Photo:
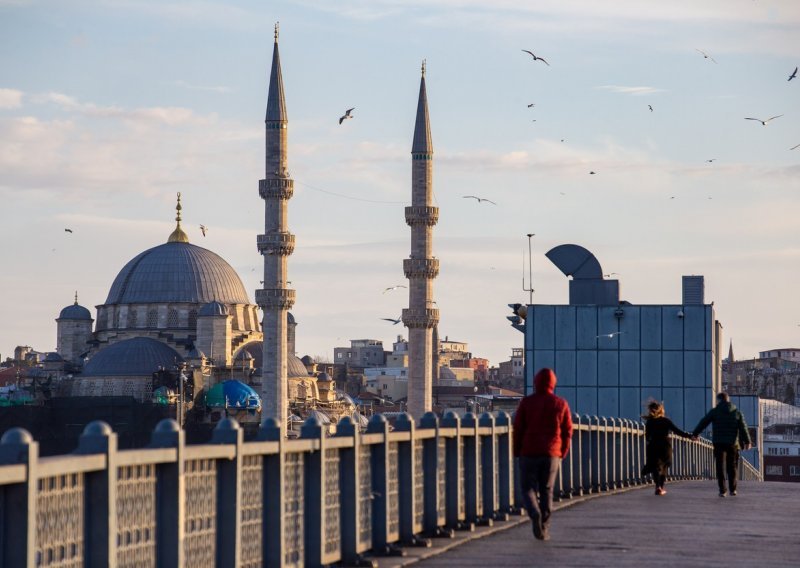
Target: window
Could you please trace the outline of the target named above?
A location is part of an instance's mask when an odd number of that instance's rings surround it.
[[[777,455],[777,448],[772,447],[768,447],[770,448],[767,448],[767,454],[770,455]]]
[[[157,309],[153,308],[148,311],[147,323],[147,327],[152,328],[156,328],[158,324],[158,313]]]
[[[167,327],[174,328],[178,326],[178,311],[174,308],[170,308],[168,311],[168,316]]]
[[[193,309],[189,311],[188,318],[188,324],[191,329],[192,329],[196,328],[197,324],[197,310]]]
[[[138,323],[138,309],[135,307],[131,307],[128,312],[127,327],[131,328],[135,328]]]
[[[344,355],[340,352],[337,353],[337,358],[340,359],[342,359],[342,355]]]
[[[795,477],[800,477],[800,466],[794,465],[790,465],[789,468],[789,475]]]
[[[783,467],[780,465],[767,465],[766,468],[766,473],[767,475],[771,475],[782,476],[783,474]]]

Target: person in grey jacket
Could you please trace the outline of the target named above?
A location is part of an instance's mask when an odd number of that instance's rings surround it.
[[[734,497],[737,493],[737,473],[740,448],[746,450],[750,447],[751,441],[746,423],[740,411],[730,402],[728,394],[721,391],[717,396],[718,404],[701,419],[693,431],[693,437],[697,437],[708,425],[712,425],[712,439],[720,497],[726,497],[726,473],[730,495]]]

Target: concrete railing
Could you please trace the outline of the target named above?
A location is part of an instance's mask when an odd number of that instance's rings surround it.
[[[459,417],[449,412],[441,421],[429,412],[415,425],[408,415],[401,415],[392,429],[383,416],[374,416],[364,434],[346,417],[338,424],[336,437],[325,437],[321,425],[313,417],[303,425],[300,440],[282,439],[274,421],[266,420],[256,441],[244,443],[242,430],[232,418],[219,422],[209,445],[185,445],[184,434],[173,419],[162,421],[154,431],[149,448],[117,451],[116,436],[103,421],[88,424],[73,455],[39,458],[37,442],[23,429],[9,430],[0,441],[0,566],[157,566],[161,567],[316,566],[332,563],[362,564],[364,552],[376,555],[402,554],[402,546],[428,546],[430,537],[452,537],[455,530],[468,530],[518,512],[519,492],[513,460],[510,417],[503,413]],[[576,417],[572,449],[563,463],[557,494],[562,499],[586,493],[608,491],[645,482],[640,474],[644,456],[643,425],[628,420]],[[713,476],[713,459],[709,442],[675,439],[673,478],[701,478]],[[742,479],[757,478],[757,472],[742,463]]]

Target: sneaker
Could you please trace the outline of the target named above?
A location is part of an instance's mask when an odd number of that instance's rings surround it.
[[[735,496],[737,495],[737,491],[736,490],[732,490],[731,492],[730,490],[730,494],[731,496]]]
[[[722,491],[719,493],[719,497],[723,498],[726,497],[726,492]]]
[[[532,522],[532,529],[534,537],[539,540],[544,540],[543,535],[544,532],[540,523],[537,518],[537,520]]]
[[[661,487],[659,495],[660,494],[661,495],[666,495],[667,492],[666,489],[662,488]]]

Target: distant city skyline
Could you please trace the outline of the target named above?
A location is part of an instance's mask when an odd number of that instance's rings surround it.
[[[51,352],[56,344],[55,317],[75,296],[95,315],[119,270],[139,252],[165,242],[174,227],[175,193],[182,193],[183,224],[191,242],[220,254],[239,273],[252,302],[262,277],[262,260],[254,243],[264,224],[258,181],[263,175],[263,126],[274,24],[278,20],[289,129],[289,170],[296,183],[288,223],[297,240],[289,272],[296,291],[297,353],[333,359],[333,348],[359,338],[381,339],[386,347],[409,330],[382,320],[408,306],[408,289],[384,290],[403,283],[409,240],[402,207],[410,204],[411,148],[421,60],[427,60],[426,79],[433,141],[435,202],[441,211],[433,250],[441,265],[434,292],[440,313],[439,336],[469,343],[469,350],[497,365],[521,345],[522,335],[509,326],[507,303],[528,301],[522,283],[528,233],[533,233],[534,303],[568,303],[568,280],[543,255],[554,246],[573,242],[594,252],[605,272],[620,280],[621,298],[640,304],[681,303],[681,275],[704,274],[706,294],[723,326],[724,358],[731,338],[738,358],[756,357],[759,351],[800,345],[800,316],[795,283],[800,279],[800,147],[800,81],[787,79],[800,61],[800,5],[790,1],[630,2],[600,3],[578,0],[530,4],[440,0],[399,4],[386,0],[204,3],[0,0],[0,197],[3,213],[0,225],[0,353],[4,359],[20,344]],[[781,116],[765,125],[747,118]],[[347,109],[354,108],[352,120],[338,121]],[[497,205],[464,198],[472,194]],[[527,49],[548,62],[533,61]]]

